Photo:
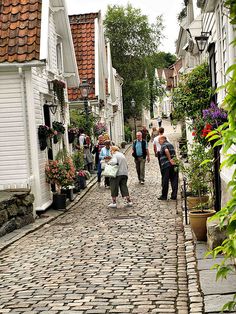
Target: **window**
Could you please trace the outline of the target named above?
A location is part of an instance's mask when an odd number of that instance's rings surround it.
[[[61,41],[57,43],[56,48],[57,64],[57,69],[60,75],[61,74],[63,73],[63,59],[62,55],[63,57],[62,50],[62,45]]]

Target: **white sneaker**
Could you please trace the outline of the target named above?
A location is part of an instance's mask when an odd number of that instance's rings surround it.
[[[141,184],[144,185],[144,181],[140,181]]]
[[[110,208],[117,208],[117,204],[115,203],[111,203],[107,206]]]
[[[130,201],[131,202],[125,202],[124,206],[127,207],[132,207],[133,205],[134,204]]]

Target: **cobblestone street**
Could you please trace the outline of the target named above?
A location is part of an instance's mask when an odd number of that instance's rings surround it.
[[[110,199],[110,191],[96,184],[88,194],[73,208],[42,228],[24,237],[0,253],[0,313],[79,313],[83,314],[128,313],[175,313],[188,314],[188,295],[184,239],[181,209],[175,201],[161,201],[157,199],[160,194],[160,175],[157,160],[154,156],[152,146],[150,143],[151,161],[146,168],[146,181],[144,187],[138,183],[133,159],[130,150],[126,153],[129,164],[129,188],[134,206],[130,208],[124,208],[121,197],[118,198],[118,209],[107,209]],[[167,134],[171,142],[179,133]]]

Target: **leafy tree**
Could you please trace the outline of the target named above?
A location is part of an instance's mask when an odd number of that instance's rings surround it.
[[[174,118],[180,120],[186,117],[191,118],[195,118],[198,113],[209,106],[212,94],[212,91],[210,78],[208,65],[205,63],[200,65],[193,69],[190,73],[184,74],[178,87],[174,90],[172,98],[174,110]]]
[[[72,127],[81,128],[89,135],[90,135],[91,130],[92,130],[96,120],[97,119],[90,114],[88,118],[88,124],[86,118],[85,113],[79,113],[78,110],[74,109],[71,109],[70,112],[70,123]]]
[[[132,98],[135,98],[138,115],[140,115],[143,107],[149,107],[150,101],[150,91],[147,73],[147,62],[149,62],[147,57],[155,54],[161,41],[163,28],[162,21],[162,17],[157,17],[155,23],[150,25],[147,16],[141,14],[141,10],[133,8],[129,3],[126,7],[117,5],[109,6],[104,20],[105,34],[110,41],[113,65],[124,79],[123,91],[124,101],[124,112],[126,118],[133,114],[130,104]]]

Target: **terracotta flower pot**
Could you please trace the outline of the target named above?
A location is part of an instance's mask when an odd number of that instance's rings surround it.
[[[192,209],[201,204],[207,203],[209,200],[209,196],[207,195],[203,196],[187,196],[187,207],[188,209]]]
[[[212,216],[215,214],[215,210],[211,209],[204,209],[203,211],[199,210],[190,210],[189,213],[189,219],[191,227],[198,241],[206,241],[207,239],[207,228],[206,226],[207,222],[207,218]]]

